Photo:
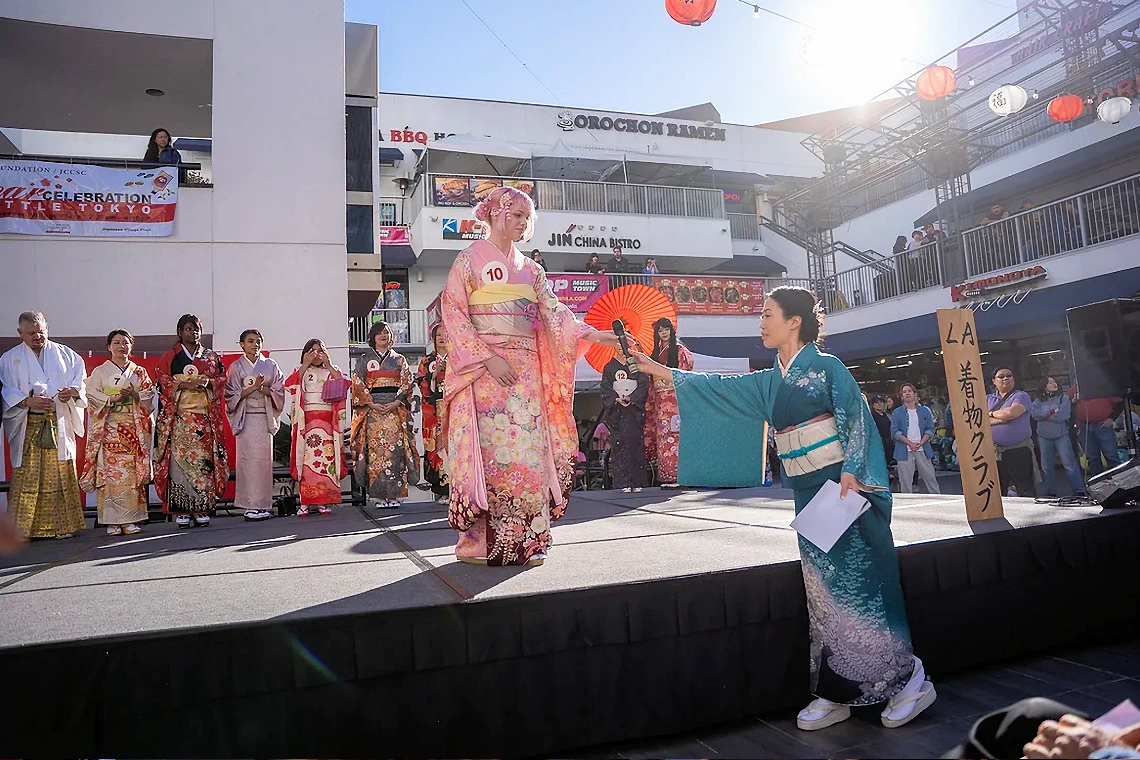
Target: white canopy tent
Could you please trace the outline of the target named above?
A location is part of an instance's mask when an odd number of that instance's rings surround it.
[[[453,135],[431,143],[421,158],[417,171],[435,174],[467,174],[501,176],[516,176],[531,158],[531,151],[488,136],[463,133]]]
[[[692,371],[707,373],[730,375],[738,375],[750,372],[749,360],[745,358],[725,358],[693,353],[694,366]],[[600,386],[601,374],[595,370],[583,358],[578,361],[575,370],[575,391],[581,391],[595,390]]]

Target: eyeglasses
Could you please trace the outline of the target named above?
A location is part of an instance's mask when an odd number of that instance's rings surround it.
[[[1014,376],[1011,374],[1000,374],[995,376],[995,379],[1013,379]]]

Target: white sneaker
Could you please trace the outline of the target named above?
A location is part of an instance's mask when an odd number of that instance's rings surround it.
[[[633,494],[634,493],[639,493],[643,492],[641,487],[636,487],[632,489]]]
[[[254,510],[247,510],[244,514],[244,518],[247,520],[252,521],[261,519],[261,512]]]
[[[268,510],[263,510],[259,512],[259,519],[265,520],[266,519],[271,519],[273,516],[272,512]]]
[[[122,535],[123,531],[122,527],[118,525],[112,525],[107,527],[107,532],[106,530],[108,536],[117,536]]]
[[[675,489],[679,487],[679,484],[675,482],[668,483],[663,483],[659,486],[664,489]]]
[[[841,705],[822,698],[817,698],[797,714],[797,727],[802,730],[809,731],[819,730],[839,723],[849,718],[851,714],[850,708],[846,705]]]
[[[193,520],[196,527],[207,527],[210,525],[211,519],[209,515],[194,515]]]
[[[185,528],[191,526],[191,516],[182,514],[175,517],[175,521],[176,525],[180,528]]]
[[[627,488],[623,488],[622,491],[624,493],[632,493],[633,489],[628,487]]]
[[[122,530],[124,534],[128,535],[132,535],[137,534],[141,532],[141,528],[135,524],[130,524],[123,526]]]
[[[881,714],[881,723],[888,728],[897,728],[911,721],[935,701],[937,696],[933,683],[926,680],[924,668],[920,659],[914,657],[915,666],[911,677],[904,689],[889,700],[887,706]]]

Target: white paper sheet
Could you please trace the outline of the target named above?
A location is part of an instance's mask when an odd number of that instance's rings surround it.
[[[870,506],[866,498],[852,488],[845,498],[840,500],[841,486],[834,481],[828,480],[821,487],[815,496],[791,522],[791,527],[806,539],[825,552],[829,552],[843,534]]]
[[[1111,734],[1116,733],[1140,722],[1140,711],[1130,699],[1126,699],[1110,711],[1094,721],[1094,725]]]

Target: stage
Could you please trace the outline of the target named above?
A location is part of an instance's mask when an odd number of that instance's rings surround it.
[[[575,748],[690,728],[807,703],[807,617],[789,492],[776,489],[665,492],[652,489],[639,494],[577,492],[554,532],[555,545],[544,567],[488,568],[457,563],[444,508],[424,501],[391,513],[343,505],[331,517],[279,518],[256,524],[219,516],[211,527],[179,531],[171,524],[149,524],[137,538],[108,538],[100,528],[69,541],[35,541],[18,555],[0,560],[0,667],[8,703],[0,712],[0,750],[12,756],[318,756],[513,757],[565,753]],[[1140,619],[1135,606],[1118,604],[1140,572],[1140,510],[1102,513],[1099,507],[1063,508],[1007,498],[1005,521],[968,525],[961,496],[896,495],[893,525],[915,646],[932,676],[1087,641],[1109,628],[1118,633]],[[1082,610],[1111,610],[1111,616],[1050,615],[1056,601],[1080,598]]]

